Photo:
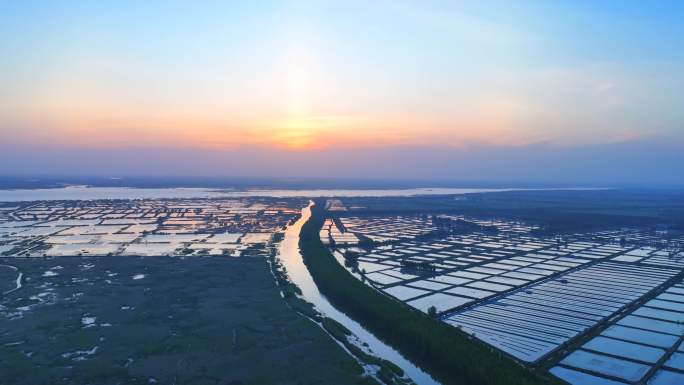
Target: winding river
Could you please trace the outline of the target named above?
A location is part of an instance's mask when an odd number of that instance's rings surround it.
[[[309,219],[311,213],[310,206],[303,209],[301,218],[286,229],[285,236],[279,247],[279,257],[282,263],[286,267],[290,280],[301,288],[303,298],[309,302],[314,304],[319,312],[339,322],[349,329],[362,341],[368,344],[373,353],[394,363],[403,369],[407,375],[418,384],[440,384],[427,373],[406,359],[396,350],[383,342],[361,325],[333,306],[319,291],[303,261],[299,248],[299,234],[304,223]]]

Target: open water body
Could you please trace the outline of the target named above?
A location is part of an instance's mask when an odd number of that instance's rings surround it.
[[[427,195],[441,195],[492,192],[512,191],[520,189],[434,188],[390,189],[270,189],[228,190],[197,188],[141,188],[68,186],[61,188],[37,189],[20,189],[0,190],[0,202],[42,201],[53,200],[102,200],[135,199],[179,199],[204,198],[274,197],[278,198],[297,197],[311,198],[318,197],[393,197]]]

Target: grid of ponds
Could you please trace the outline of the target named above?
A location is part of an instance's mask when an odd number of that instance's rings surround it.
[[[641,301],[653,295],[677,278],[684,267],[684,256],[656,234],[637,230],[622,230],[566,235],[562,238],[542,238],[535,236],[535,225],[495,219],[486,220],[450,215],[430,216],[409,216],[359,217],[344,216],[328,219],[320,235],[342,265],[362,281],[418,310],[429,313],[434,309],[440,319],[523,362],[553,366],[552,373],[574,385],[602,385],[634,383],[654,385],[684,384],[684,348],[681,341],[684,330],[684,319],[672,313],[684,311],[684,285],[673,286],[641,306]],[[444,219],[454,221],[446,224],[448,231],[444,231]],[[587,337],[599,331],[596,337]]]
[[[341,222],[347,231],[364,236],[373,241],[379,242],[394,241],[402,239],[410,239],[420,235],[426,234],[437,229],[424,219],[408,216],[394,216],[392,217],[358,218],[342,218]]]
[[[623,262],[634,263],[638,263],[646,265],[663,266],[680,269],[684,268],[684,257],[675,257],[673,258],[668,250],[651,247],[640,247],[640,248],[632,250],[624,255],[615,258],[614,260]]]
[[[355,250],[351,248],[338,249],[337,256],[352,272],[371,285],[419,310],[426,312],[433,305],[438,312],[448,312],[484,299],[508,292],[529,284],[548,278],[624,251],[613,247],[586,242],[575,242],[559,248],[551,241],[534,240],[526,237],[510,240],[489,236],[466,235],[447,237],[438,241],[407,241],[379,247],[368,253],[363,253],[352,261],[344,260],[344,254]],[[415,267],[427,263],[432,267],[428,272]]]
[[[446,318],[447,322],[508,353],[526,362],[535,362],[598,323],[616,314],[625,307],[676,275],[675,271],[669,269],[637,267],[610,262],[602,262],[528,287],[497,299],[459,312]]]
[[[671,286],[657,296],[618,320],[605,329],[599,334],[561,360],[558,366],[551,369],[551,373],[574,385],[645,383],[652,385],[661,385],[684,384],[684,347],[682,340],[684,333],[684,284],[680,282]]]
[[[0,206],[0,255],[29,257],[56,256],[114,256],[119,255],[154,256],[169,255],[184,256],[195,255],[238,256],[250,253],[270,242],[273,235],[298,215],[301,207],[306,203],[302,200],[289,200],[244,198],[240,199],[158,199],[115,201],[53,201],[33,203],[29,202]]]

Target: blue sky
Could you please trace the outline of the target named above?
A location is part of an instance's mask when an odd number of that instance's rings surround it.
[[[194,165],[207,175],[230,172],[208,160],[269,155],[289,166],[291,174],[320,174],[326,172],[294,160],[304,157],[313,163],[345,153],[400,154],[411,147],[421,159],[405,159],[406,164],[427,162],[436,178],[468,178],[468,173],[422,159],[440,153],[455,159],[493,157],[506,164],[506,156],[530,157],[518,167],[561,154],[578,167],[577,178],[581,178],[580,155],[590,156],[596,148],[629,148],[664,171],[684,146],[684,38],[684,3],[675,1],[633,2],[605,1],[470,1],[260,1],[240,2],[218,1],[5,1],[0,22],[0,147],[6,149],[3,161],[22,152],[36,154],[28,166],[19,168],[2,161],[0,174],[45,172],[54,169],[56,159],[79,153],[89,162],[88,173],[141,173],[124,165],[126,154],[147,152],[152,160],[179,152],[207,160]],[[247,163],[240,172],[273,176],[272,170]],[[84,154],[110,153],[116,169]],[[675,182],[683,177],[658,170],[652,179]],[[172,164],[142,170],[150,174],[175,172]],[[488,174],[493,179],[506,177],[505,167],[492,166]],[[60,172],[84,173],[85,167],[64,165]],[[530,169],[519,178],[544,178]],[[621,178],[629,181],[636,176],[625,168]],[[384,166],[371,176],[382,177]]]

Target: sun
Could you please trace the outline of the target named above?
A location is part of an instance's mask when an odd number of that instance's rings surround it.
[[[317,128],[310,119],[304,118],[296,118],[292,119],[289,119],[278,126],[274,134],[273,139],[277,145],[284,147],[291,150],[303,150],[312,149],[317,147],[317,142],[318,132]]]

